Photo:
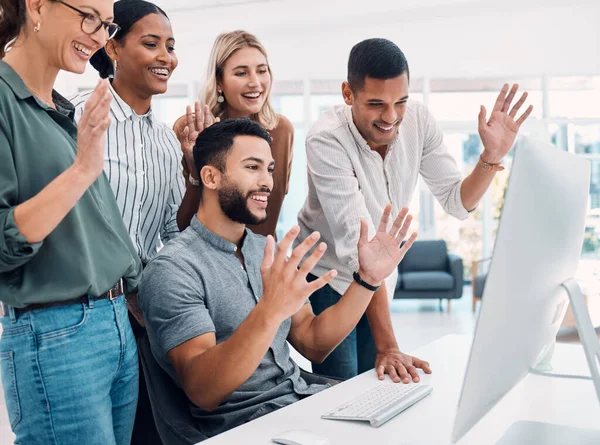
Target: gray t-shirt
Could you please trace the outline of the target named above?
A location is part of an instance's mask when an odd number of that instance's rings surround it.
[[[210,231],[194,216],[189,227],[177,238],[169,242],[144,270],[138,298],[145,320],[153,355],[161,366],[177,384],[181,386],[174,369],[167,358],[168,351],[195,337],[211,332],[215,332],[217,344],[227,340],[236,330],[254,308],[261,297],[263,289],[260,267],[263,257],[266,238],[247,230],[242,247],[246,270],[234,254],[237,246]],[[197,418],[200,429],[210,437],[325,389],[325,385],[308,385],[300,376],[300,370],[290,357],[286,340],[291,326],[291,319],[287,319],[280,327],[271,346],[254,373],[214,411],[206,412],[190,402],[191,413]]]

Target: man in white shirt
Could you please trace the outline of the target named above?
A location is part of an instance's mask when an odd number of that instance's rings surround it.
[[[479,117],[479,132],[484,148],[479,163],[468,177],[464,178],[443,142],[443,135],[427,108],[421,104],[408,100],[409,68],[403,53],[393,42],[383,39],[369,39],[355,45],[350,54],[348,65],[348,81],[342,84],[342,93],[346,104],[330,109],[314,126],[306,137],[309,194],[298,216],[301,232],[296,242],[300,242],[317,229],[329,248],[313,271],[312,280],[335,268],[339,274],[332,282],[311,296],[310,300],[316,314],[335,304],[351,283],[357,267],[358,222],[362,218],[368,220],[370,235],[375,233],[374,223],[390,201],[394,213],[410,203],[420,174],[445,211],[456,218],[463,219],[475,208],[494,178],[495,172],[503,169],[501,162],[511,148],[521,125],[532,111],[532,105],[516,120],[516,115],[528,96],[526,92],[509,111],[519,85],[502,87],[488,121],[485,107],[481,106]],[[417,368],[429,370],[426,362],[402,353],[398,347],[392,327],[389,309],[397,278],[397,270],[375,294],[366,312],[354,331],[338,346],[322,364],[313,364],[313,372],[347,379],[375,366],[381,380],[387,372],[394,382],[418,380]]]

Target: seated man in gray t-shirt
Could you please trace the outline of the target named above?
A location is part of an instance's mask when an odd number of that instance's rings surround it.
[[[325,389],[324,385],[309,385],[301,378],[298,366],[291,360],[286,339],[308,360],[321,362],[352,330],[364,312],[378,286],[397,266],[416,237],[415,233],[401,246],[412,220],[406,208],[400,212],[391,229],[387,230],[391,206],[386,207],[377,234],[369,242],[366,222],[361,222],[361,234],[358,244],[359,266],[355,280],[338,302],[316,317],[307,300],[311,293],[328,283],[337,273],[332,270],[316,281],[308,283],[306,277],[326,249],[316,232],[295,248],[288,259],[286,253],[299,231],[298,227],[291,229],[276,248],[273,237],[259,236],[246,229],[245,224],[258,224],[266,218],[268,198],[273,186],[274,163],[270,148],[271,138],[261,126],[247,119],[232,119],[210,126],[198,135],[194,148],[195,165],[199,172],[201,199],[197,214],[183,233],[165,247],[145,269],[139,291],[139,304],[143,311],[153,353],[159,364],[185,391],[191,402],[190,408],[201,430],[210,437]]]

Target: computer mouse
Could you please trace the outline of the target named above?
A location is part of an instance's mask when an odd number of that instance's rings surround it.
[[[272,441],[278,444],[285,445],[330,445],[331,443],[327,437],[305,430],[288,430],[273,436]]]

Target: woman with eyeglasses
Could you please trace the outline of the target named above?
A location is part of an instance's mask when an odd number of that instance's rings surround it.
[[[153,115],[151,104],[153,96],[166,92],[168,82],[178,63],[175,51],[175,40],[169,19],[163,10],[152,3],[141,0],[121,0],[114,3],[114,19],[121,28],[103,49],[95,53],[90,62],[102,78],[111,78],[109,89],[113,97],[110,114],[111,124],[108,128],[104,154],[104,169],[114,193],[125,224],[143,264],[149,263],[163,244],[179,234],[176,217],[185,189],[181,163],[181,147],[173,131]],[[154,424],[144,380],[140,377],[140,390],[132,443],[148,445],[160,443]],[[130,319],[136,338],[143,334],[143,318],[138,306],[136,295],[128,295]],[[76,108],[76,121],[82,115],[86,101],[92,96],[90,91],[71,99]]]
[[[259,225],[248,225],[249,229],[258,234],[275,236],[276,228],[285,195],[287,195],[293,155],[293,140],[294,130],[291,122],[285,117],[274,112],[270,102],[272,83],[272,75],[265,48],[254,35],[244,31],[235,31],[219,35],[214,43],[209,60],[207,78],[203,100],[205,107],[204,112],[197,103],[193,114],[189,108],[186,115],[179,118],[174,125],[174,129],[188,158],[184,172],[188,192],[181,207],[178,218],[180,229],[187,227],[199,204],[200,196],[191,150],[198,131],[211,124],[214,116],[219,119],[246,117],[252,119],[268,130],[273,140],[272,147],[272,154],[275,161],[274,183],[268,199],[267,220]]]
[[[10,425],[16,437],[15,444],[129,444],[137,402],[138,366],[136,345],[128,318],[124,294],[136,290],[141,273],[141,263],[123,221],[109,183],[103,174],[103,154],[112,96],[107,81],[101,81],[88,101],[77,127],[74,121],[74,107],[52,88],[60,70],[83,74],[89,57],[105,45],[119,28],[113,21],[113,0],[0,0],[0,210],[0,298],[2,302],[0,352],[1,379]]]

